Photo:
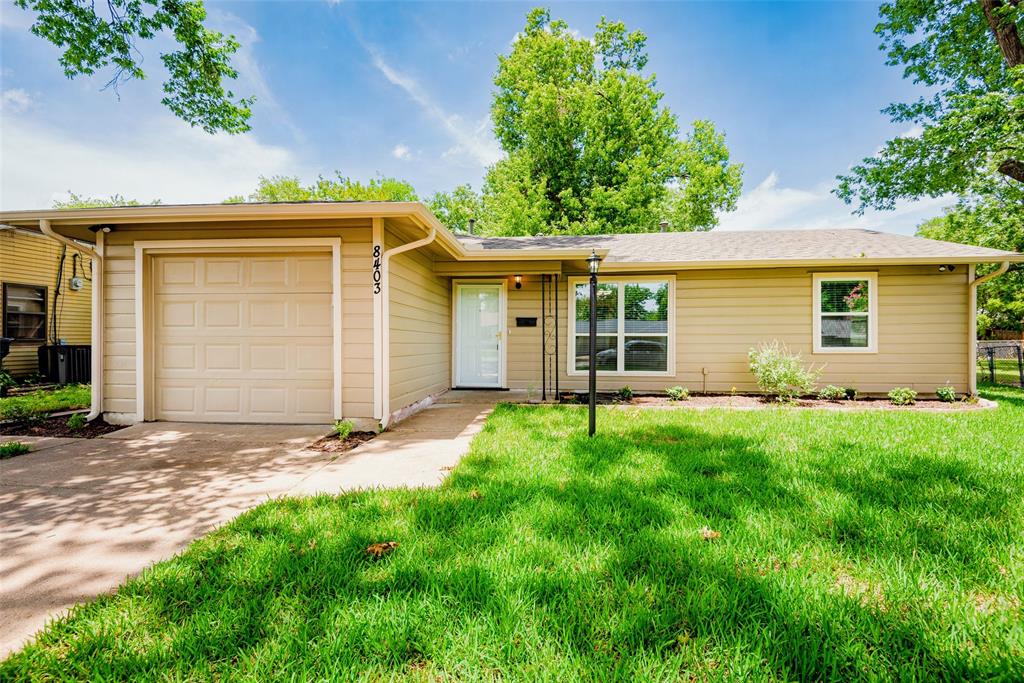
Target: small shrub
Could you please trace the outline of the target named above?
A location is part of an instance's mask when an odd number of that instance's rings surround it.
[[[618,390],[617,395],[620,400],[627,401],[631,400],[633,396],[633,390],[628,385],[623,387]]]
[[[916,402],[917,392],[911,388],[903,387],[895,387],[887,393],[891,404],[898,406],[912,405]]]
[[[799,354],[791,354],[785,346],[776,341],[764,343],[749,351],[750,368],[762,392],[770,396],[775,396],[779,401],[788,402],[799,396],[812,392],[817,380],[821,373],[819,369],[804,367]]]
[[[8,442],[0,444],[0,459],[4,459],[27,453],[30,451],[30,447],[24,443],[16,442]]]
[[[334,423],[333,432],[337,437],[338,439],[343,440],[347,438],[351,433],[354,426],[352,422],[347,420],[339,420]]]
[[[85,415],[81,413],[75,413],[68,418],[67,423],[68,428],[74,431],[78,431],[82,429],[86,426],[87,422]]]
[[[686,401],[689,397],[689,390],[681,386],[674,386],[666,388],[665,392],[672,401]]]
[[[24,425],[32,424],[41,420],[42,416],[25,403],[8,399],[10,403],[0,409],[0,418]]]
[[[7,372],[3,370],[0,370],[0,389],[5,389],[9,387],[17,386],[17,381]]]
[[[827,385],[818,392],[818,398],[822,400],[834,401],[838,401],[846,398],[847,394],[844,387],[833,385]]]
[[[852,387],[845,387],[845,395],[846,399],[852,401],[856,401],[859,395],[857,389]]]
[[[958,397],[953,387],[949,385],[945,385],[937,388],[935,392],[940,401],[952,403],[956,401]]]

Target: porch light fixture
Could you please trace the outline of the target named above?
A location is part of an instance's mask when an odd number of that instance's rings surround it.
[[[940,265],[938,269],[940,273],[941,272],[953,272],[955,269],[955,265],[950,264],[948,265]]]
[[[522,288],[522,276],[520,275],[515,275],[514,277],[515,287],[517,290]]]
[[[596,343],[597,326],[596,322],[597,310],[597,275],[601,259],[593,249],[592,254],[587,258],[590,277],[589,344],[589,413],[588,436],[594,436],[596,429]]]

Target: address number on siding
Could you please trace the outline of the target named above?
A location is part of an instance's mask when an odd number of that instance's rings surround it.
[[[381,281],[382,277],[381,268],[381,247],[378,245],[374,245],[373,250],[373,267],[372,271],[373,289],[374,294],[380,294],[381,290]]]

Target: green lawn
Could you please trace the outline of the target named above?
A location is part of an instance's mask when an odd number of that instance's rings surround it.
[[[63,386],[52,390],[40,390],[22,395],[0,398],[0,419],[5,419],[24,416],[26,414],[45,414],[72,409],[89,407],[91,401],[90,386],[85,384]]]
[[[596,439],[584,435],[586,410],[581,407],[499,407],[444,486],[436,490],[373,492],[266,503],[131,581],[117,593],[81,607],[0,666],[0,678],[183,679],[545,680],[744,679],[777,680],[1021,680],[1024,676],[1024,391],[1002,388],[985,392],[1003,403],[998,410],[951,414],[900,412],[843,413],[780,407],[762,411],[601,409]],[[399,548],[377,560],[363,552],[372,542],[397,541]]]

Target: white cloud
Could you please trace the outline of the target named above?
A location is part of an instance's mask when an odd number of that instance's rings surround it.
[[[5,90],[0,95],[0,109],[6,112],[17,113],[23,112],[34,105],[34,100],[25,90],[18,88]]]
[[[284,106],[277,100],[264,75],[255,53],[255,46],[261,41],[261,37],[255,28],[234,14],[222,11],[212,11],[210,15],[213,23],[218,30],[235,35],[241,45],[232,58],[232,64],[239,72],[238,85],[232,85],[232,90],[244,96],[253,95],[257,98],[253,108],[255,113],[266,112],[274,121],[288,130],[296,141],[305,143],[306,137],[302,129],[295,125]]]
[[[393,149],[391,153],[394,158],[401,160],[407,160],[411,158],[412,154],[410,148],[403,144],[398,144]]]
[[[157,198],[167,203],[219,202],[231,195],[250,193],[254,188],[260,175],[284,174],[303,175],[308,173],[287,149],[263,144],[252,134],[235,136],[206,134],[162,113],[142,128],[134,131],[119,131],[109,139],[83,139],[80,135],[37,124],[26,117],[4,116],[0,146],[0,208],[7,210],[50,207],[54,199],[65,197],[68,190],[91,196],[108,196],[116,193],[143,201]]]
[[[0,5],[0,28],[20,31],[26,30],[32,25],[35,15],[31,10],[23,10],[17,7],[9,0],[4,0]]]
[[[445,159],[464,155],[479,165],[488,166],[499,160],[502,155],[501,151],[489,128],[482,128],[478,125],[468,125],[462,117],[447,112],[424,89],[416,79],[393,68],[387,64],[375,49],[368,46],[368,50],[375,66],[389,82],[403,90],[421,109],[425,114],[440,124],[455,144],[445,154]]]
[[[777,174],[773,171],[758,186],[742,195],[735,211],[722,217],[718,230],[757,230],[863,228],[911,234],[920,222],[940,214],[942,208],[956,202],[954,197],[927,198],[914,202],[899,202],[893,211],[868,211],[859,216],[851,214],[853,207],[845,204],[831,193],[832,183],[826,182],[808,189],[780,186]]]

